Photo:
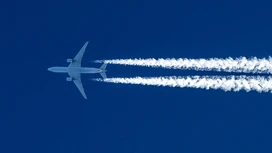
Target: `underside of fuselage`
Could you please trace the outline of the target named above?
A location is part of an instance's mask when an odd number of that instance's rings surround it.
[[[49,71],[57,73],[99,73],[103,72],[103,70],[96,68],[81,67],[77,68],[73,67],[52,67],[47,69],[49,70]]]

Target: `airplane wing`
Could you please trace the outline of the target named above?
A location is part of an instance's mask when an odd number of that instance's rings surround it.
[[[68,72],[70,76],[73,80],[73,81],[81,93],[84,98],[87,99],[87,97],[84,91],[84,90],[81,80],[81,73],[76,73]],[[86,42],[75,57],[71,63],[70,63],[69,67],[81,67],[81,61],[83,56],[85,52],[85,50],[88,44],[88,42]]]
[[[87,97],[84,91],[84,90],[81,80],[73,80],[73,81],[81,93],[84,98],[87,99]]]
[[[70,77],[73,78],[73,81],[81,93],[84,98],[87,99],[87,97],[84,90],[81,80],[81,73],[69,73]]]
[[[80,50],[71,63],[70,63],[69,67],[81,67],[81,61],[83,56],[85,52],[85,50],[89,42],[87,41]]]

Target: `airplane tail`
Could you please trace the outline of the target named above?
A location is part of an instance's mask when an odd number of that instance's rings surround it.
[[[104,79],[108,78],[107,77],[105,71],[106,73],[106,70],[107,64],[103,64],[100,68],[102,70],[103,70],[100,74],[103,78]]]

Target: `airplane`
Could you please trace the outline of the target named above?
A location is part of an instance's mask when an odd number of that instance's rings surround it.
[[[100,68],[84,67],[81,67],[81,61],[85,52],[87,46],[89,42],[87,41],[83,46],[78,53],[74,58],[75,59],[67,59],[67,62],[70,63],[68,67],[62,67],[56,66],[58,67],[52,67],[48,68],[48,72],[49,71],[57,73],[68,73],[70,77],[68,77],[67,76],[66,81],[73,81],[81,93],[84,98],[87,99],[87,97],[84,91],[84,89],[81,80],[81,74],[86,73],[84,74],[100,73],[100,74],[104,79],[107,78],[106,73],[106,68],[107,64],[103,64]]]

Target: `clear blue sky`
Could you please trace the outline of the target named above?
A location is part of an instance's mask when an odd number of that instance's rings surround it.
[[[82,79],[88,99],[84,100],[73,83],[65,81],[67,74],[56,74],[48,72],[47,68],[55,65],[66,66],[66,58],[73,58],[78,51],[86,41],[90,41],[83,60],[83,66],[99,67],[100,64],[91,63],[90,60],[122,58],[173,57],[177,58],[182,57],[193,58],[254,56],[261,57],[267,57],[271,54],[272,46],[272,1],[220,0],[165,1],[157,0],[125,0],[119,1],[95,0],[86,2],[74,1],[49,1],[43,2],[6,2],[3,9],[1,50],[1,68],[2,87],[0,99],[0,153],[7,153],[153,153],[254,153],[258,152],[271,153],[272,133],[272,94],[268,93],[246,92],[226,92],[219,90],[210,90],[129,85],[111,84],[90,81],[89,78],[101,77],[97,75],[83,75]],[[114,77],[188,75],[226,75],[229,73],[202,72],[158,69],[126,66],[108,65],[108,77]]]

